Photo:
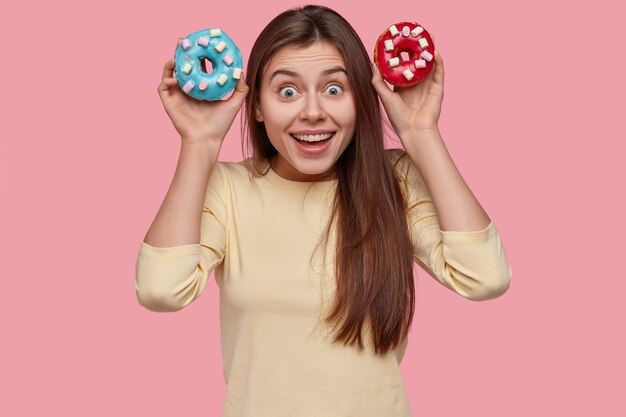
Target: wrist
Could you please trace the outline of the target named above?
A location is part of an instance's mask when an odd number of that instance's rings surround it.
[[[218,149],[222,147],[221,146],[223,138],[214,138],[207,135],[181,135],[181,146],[184,147],[205,148],[209,148],[213,149],[217,147]]]
[[[217,159],[219,155],[221,147],[221,142],[213,141],[190,141],[182,140],[180,151],[181,155],[186,154],[191,154],[204,155],[210,159]]]
[[[427,140],[430,138],[441,138],[441,134],[438,126],[424,128],[414,129],[405,132],[399,135],[403,141],[422,141]]]

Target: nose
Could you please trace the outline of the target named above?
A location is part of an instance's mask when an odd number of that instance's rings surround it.
[[[327,117],[319,97],[315,94],[309,94],[306,98],[304,106],[300,114],[300,118],[303,120],[316,121]]]

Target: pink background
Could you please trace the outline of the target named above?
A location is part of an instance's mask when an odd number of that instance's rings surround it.
[[[176,314],[150,312],[137,304],[132,282],[138,248],[167,191],[177,162],[180,140],[163,109],[156,91],[164,62],[173,56],[177,38],[211,25],[223,28],[243,50],[245,66],[256,35],[276,14],[299,3],[279,0],[265,6],[248,1],[219,3],[189,0],[179,7],[170,2],[19,2],[3,7],[0,42],[2,57],[1,223],[2,335],[0,415],[7,416],[218,416],[225,394],[219,341],[218,294],[214,279],[197,301]],[[617,262],[624,259],[624,93],[624,12],[612,1],[601,0],[579,7],[568,1],[529,0],[515,3],[492,0],[417,2],[397,0],[393,8],[354,2],[326,1],[352,23],[369,50],[388,24],[408,19],[420,22],[433,34],[446,66],[446,93],[440,127],[449,150],[467,182],[500,231],[514,275],[510,289],[501,299],[472,303],[446,289],[419,268],[417,309],[409,346],[401,366],[415,416],[479,416],[625,416],[624,272]],[[220,160],[239,161],[241,157],[238,119],[225,140]]]

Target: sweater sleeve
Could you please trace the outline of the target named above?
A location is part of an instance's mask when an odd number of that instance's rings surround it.
[[[151,311],[160,312],[168,312],[180,310],[199,297],[206,285],[209,275],[223,260],[226,254],[226,248],[228,211],[226,206],[228,187],[225,186],[227,179],[226,168],[218,161],[209,180],[202,212],[200,243],[166,247],[155,247],[141,241],[135,272],[134,285],[139,304]]]
[[[469,300],[478,301],[491,299],[501,296],[509,287],[512,274],[501,239],[493,221],[482,230],[474,231],[441,231],[437,213],[428,189],[419,172],[407,154],[403,150],[392,152],[394,162],[398,162],[396,169],[400,174],[404,192],[407,197],[408,209],[407,217],[413,248],[413,258],[427,273],[443,285]],[[396,157],[405,155],[399,159]]]

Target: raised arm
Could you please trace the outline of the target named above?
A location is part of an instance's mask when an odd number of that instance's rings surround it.
[[[372,81],[393,127],[402,142],[406,155],[401,158],[401,176],[408,179],[408,218],[413,241],[414,258],[427,272],[445,286],[470,300],[483,300],[497,297],[508,289],[512,273],[505,254],[503,246],[494,224],[483,209],[461,176],[447,150],[439,132],[438,123],[441,111],[444,92],[444,72],[443,61],[439,51],[435,50],[435,63],[433,69],[423,81],[412,87],[402,88],[395,86],[391,89],[384,81],[376,65],[372,65],[373,74]]]
[[[488,226],[480,230],[466,231],[442,231],[439,222],[439,218],[430,193],[417,169],[407,154],[400,150],[393,150],[392,161],[397,161],[396,169],[403,181],[403,187],[408,198],[408,211],[407,215],[413,246],[413,256],[416,262],[430,275],[443,285],[468,299],[476,301],[492,299],[501,295],[509,288],[512,272],[503,245],[494,223],[490,220]]]
[[[225,254],[226,218],[224,174],[219,172],[217,160],[222,143],[249,90],[242,77],[239,81],[233,93],[228,99],[214,102],[193,99],[181,91],[174,76],[175,62],[173,58],[164,65],[162,79],[157,89],[165,110],[181,138],[181,149],[177,167],[171,185],[157,214],[142,243],[137,261],[134,283],[139,303],[152,311],[176,311],[187,305],[199,296],[211,271],[221,262]]]
[[[152,311],[178,311],[199,297],[205,286],[209,275],[223,259],[226,251],[227,211],[224,201],[227,196],[225,184],[225,168],[202,151],[193,149],[183,149],[177,170],[167,195],[140,248],[136,266],[136,273],[134,283],[139,304]]]
[[[198,244],[200,240],[200,229],[202,210],[209,179],[217,162],[219,149],[195,144],[182,144],[177,167],[171,184],[162,204],[145,237],[144,242],[155,247],[168,247],[192,244]]]

